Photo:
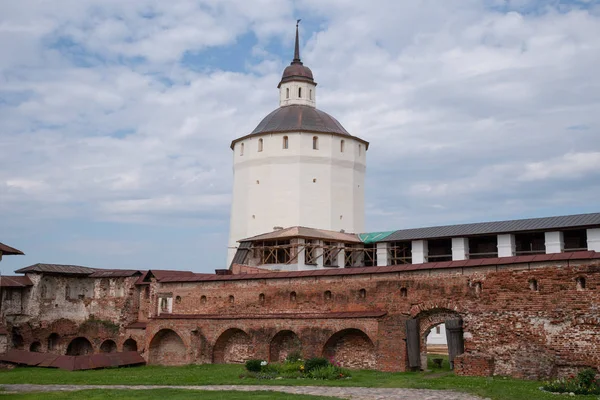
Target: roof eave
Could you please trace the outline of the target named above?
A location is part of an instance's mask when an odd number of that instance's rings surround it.
[[[282,78],[277,87],[279,89],[283,83],[298,81],[310,83],[315,86],[319,85],[313,79],[308,77],[296,75],[288,77]]]
[[[251,133],[242,137],[233,140],[230,146],[231,150],[234,150],[234,145],[238,142],[251,138],[270,134],[293,133],[300,133],[323,134],[328,134],[344,138],[350,138],[360,142],[365,145],[365,149],[368,150],[369,146],[369,142],[365,140],[350,134],[345,134],[334,132],[325,132],[313,130],[309,130],[301,129],[293,128],[295,129],[283,130],[279,130],[267,131],[256,133]]]

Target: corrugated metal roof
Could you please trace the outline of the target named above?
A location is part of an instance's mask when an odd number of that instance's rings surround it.
[[[465,268],[483,265],[499,266],[525,263],[585,260],[600,260],[600,253],[593,251],[579,251],[574,252],[521,256],[441,262],[433,262],[421,264],[406,264],[394,266],[347,268],[337,268],[302,271],[278,272],[232,275],[198,274],[191,276],[177,276],[167,277],[159,282],[163,283],[196,282],[223,281],[263,279],[274,279],[325,276],[335,276],[391,273],[395,272],[450,268]]]
[[[380,240],[385,242],[394,241],[404,241],[428,239],[458,237],[492,234],[537,231],[541,231],[600,226],[600,213],[585,214],[514,220],[466,224],[430,227],[399,230]]]
[[[230,267],[234,264],[244,264],[251,247],[252,243],[250,242],[241,242],[234,256],[230,265]]]
[[[97,369],[102,368],[116,367],[128,365],[137,365],[146,364],[144,359],[137,351],[94,354],[78,356],[71,356],[32,352],[20,350],[11,350],[3,354],[0,354],[0,361],[23,365],[45,367],[58,368],[72,371],[77,370]]]
[[[10,246],[4,244],[0,242],[0,253],[1,251],[3,255],[23,255],[25,254],[21,251],[17,249]]]
[[[15,271],[17,273],[38,272],[60,274],[88,275],[97,270],[87,267],[71,265],[49,264],[38,263]]]
[[[363,243],[368,244],[377,242],[381,241],[391,234],[395,232],[396,231],[388,231],[384,232],[379,232],[363,233],[358,235],[360,239]]]
[[[377,310],[373,311],[340,312],[322,313],[288,313],[266,314],[233,315],[213,314],[162,314],[152,319],[211,319],[215,320],[234,319],[238,320],[241,319],[340,319],[363,318],[377,318],[385,316],[388,312]]]
[[[26,276],[0,276],[0,287],[10,287],[14,288],[23,287],[34,286],[30,279]]]
[[[239,242],[272,240],[294,238],[302,238],[327,240],[350,243],[361,243],[361,240],[355,234],[319,229],[297,226],[276,230],[271,232],[240,240]]]
[[[121,270],[117,269],[109,270],[98,270],[98,269],[89,275],[89,277],[94,278],[102,278],[125,277],[130,277],[143,274],[141,270]]]
[[[138,321],[125,326],[125,329],[146,329],[147,324],[146,322],[142,322]]]

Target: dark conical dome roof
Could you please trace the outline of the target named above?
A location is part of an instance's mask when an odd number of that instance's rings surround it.
[[[350,135],[343,126],[333,117],[327,113],[310,106],[302,105],[290,105],[288,106],[280,107],[269,114],[261,121],[251,134],[253,135],[257,134],[283,132],[299,132],[332,133],[342,135]]]
[[[285,69],[278,87],[283,83],[290,81],[297,80],[307,81],[316,84],[313,79],[313,75],[311,69],[305,66],[301,62],[296,64],[293,63],[287,67]]]

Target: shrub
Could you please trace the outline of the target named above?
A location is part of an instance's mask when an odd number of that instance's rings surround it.
[[[285,361],[289,363],[290,362],[296,362],[300,360],[302,360],[302,354],[300,350],[294,350],[288,354]]]
[[[350,376],[349,372],[339,367],[332,365],[328,365],[326,366],[321,366],[314,369],[309,373],[309,377],[314,379],[329,380],[333,380],[346,378]]]
[[[262,360],[255,359],[251,359],[246,361],[245,366],[248,371],[253,372],[261,372],[262,366],[261,367]]]
[[[320,357],[315,357],[310,359],[306,360],[304,365],[306,374],[307,373],[309,373],[313,370],[320,367],[325,367],[330,365],[329,361],[327,359]]]
[[[598,385],[595,385],[595,382],[596,370],[595,370],[591,368],[587,368],[582,370],[578,373],[577,378],[581,386],[585,387],[586,388],[590,388]]]
[[[596,370],[589,368],[587,368],[579,372],[577,376],[572,376],[568,378],[562,378],[550,382],[546,382],[542,387],[542,389],[550,392],[559,393],[589,394],[600,394],[600,382],[595,378]]]
[[[302,365],[303,365],[302,361],[296,361],[294,362],[286,362],[282,364],[278,364],[276,365],[279,373],[283,374],[284,373],[294,373],[302,371]]]

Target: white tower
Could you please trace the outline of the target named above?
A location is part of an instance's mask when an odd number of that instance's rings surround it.
[[[313,228],[356,233],[364,231],[364,182],[366,166],[366,153],[369,143],[364,140],[349,134],[337,120],[325,112],[316,109],[316,84],[313,79],[312,71],[301,62],[299,53],[298,24],[296,34],[294,59],[284,71],[279,86],[279,107],[264,118],[251,133],[232,141],[234,178],[229,241],[228,266],[234,256],[239,240],[272,231],[276,227],[303,226]]]

